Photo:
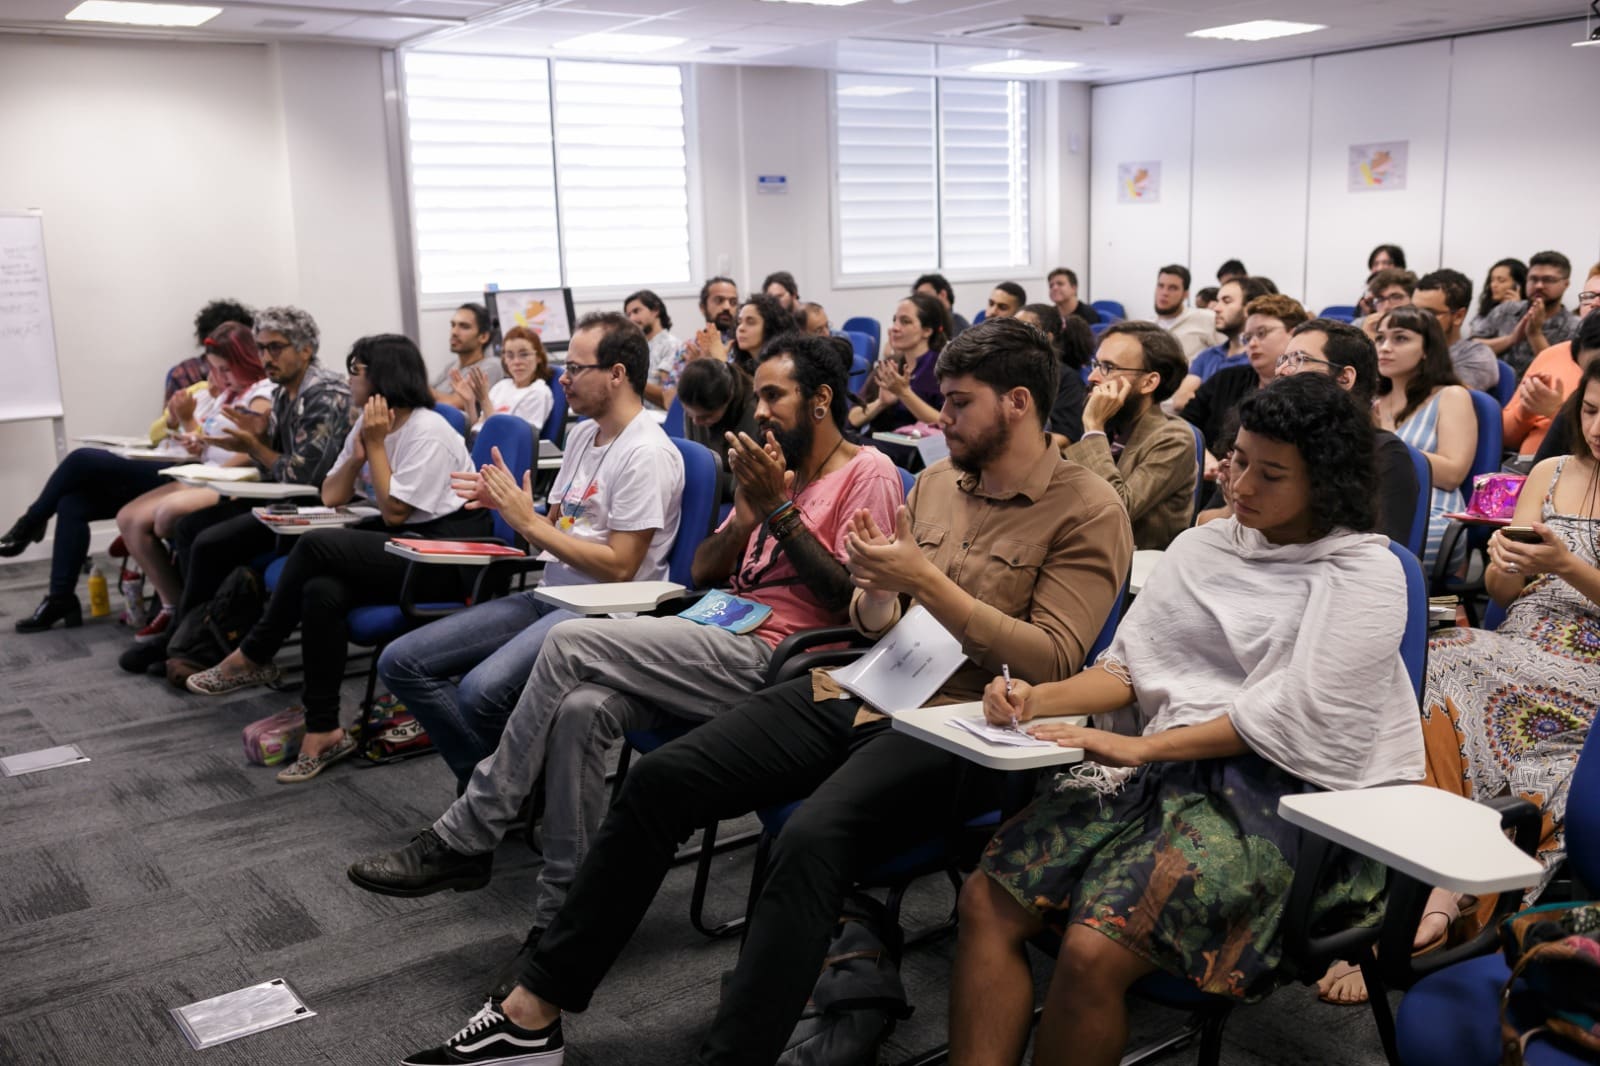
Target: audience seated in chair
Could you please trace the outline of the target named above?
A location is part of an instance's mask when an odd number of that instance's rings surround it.
[[[303,628],[305,736],[296,763],[277,774],[281,783],[303,783],[355,750],[355,741],[339,726],[339,693],[345,670],[348,641],[346,615],[354,607],[393,601],[409,564],[384,548],[393,533],[402,529],[437,538],[488,535],[492,528],[487,512],[463,509],[464,500],[451,489],[452,472],[467,469],[471,462],[461,435],[433,408],[423,358],[410,338],[389,333],[358,339],[347,358],[353,400],[363,408],[321,487],[324,506],[345,506],[360,492],[380,514],[368,527],[314,530],[297,538],[262,616],[221,664],[188,676],[189,691],[213,696],[278,679],[273,659],[298,625]],[[418,601],[459,599],[468,587],[457,567],[429,567],[418,579]]]
[[[898,302],[885,338],[887,348],[879,357],[861,396],[862,404],[849,410],[848,423],[868,433],[890,431],[915,422],[936,422],[942,401],[935,369],[939,353],[949,341],[951,328],[948,313],[940,300],[922,293],[916,293]]]
[[[756,418],[757,399],[751,377],[731,365],[713,360],[697,360],[687,366],[680,377],[677,398],[684,410],[684,437],[710,449],[717,455],[719,468],[727,470],[731,439],[741,434],[756,438],[760,436]],[[727,497],[731,502],[734,489],[731,479],[726,489]]]
[[[1428,457],[1433,480],[1428,536],[1422,561],[1425,573],[1432,573],[1447,524],[1446,513],[1463,511],[1466,501],[1462,486],[1473,462],[1477,438],[1476,416],[1466,389],[1456,381],[1447,346],[1435,316],[1414,307],[1402,306],[1379,317],[1375,335],[1381,377],[1375,409],[1379,428],[1390,430]]]
[[[942,275],[935,272],[918,277],[911,287],[911,294],[925,294],[938,298],[950,320],[948,335],[951,340],[972,325],[969,321],[953,309],[954,293],[950,282]]]
[[[1192,522],[1197,471],[1193,431],[1185,420],[1168,416],[1159,405],[1176,389],[1188,366],[1175,336],[1153,323],[1129,320],[1111,325],[1101,336],[1090,384],[1094,386],[1083,412],[1083,439],[1062,449],[1066,457],[1089,468],[1110,483],[1124,503],[1131,521],[1136,549],[1163,549]]]
[[[1043,332],[1057,353],[1060,368],[1056,400],[1051,410],[1047,429],[1071,442],[1078,440],[1083,434],[1082,413],[1088,392],[1082,373],[1082,366],[1093,354],[1093,336],[1084,322],[1079,318],[1069,338],[1064,318],[1052,304],[1028,304],[1014,316]],[[1068,344],[1080,361],[1076,367],[1068,368]],[[1088,337],[1085,345],[1082,337]]]
[[[845,409],[844,370],[829,341],[790,334],[768,344],[756,376],[757,416],[766,443],[742,436],[729,452],[738,487],[734,510],[722,527],[700,546],[693,563],[695,585],[706,589],[724,584],[745,608],[770,612],[756,628],[742,634],[682,617],[587,619],[563,623],[551,629],[496,749],[473,769],[463,796],[430,828],[398,852],[359,861],[350,868],[351,880],[370,891],[403,896],[487,884],[496,847],[530,793],[543,812],[541,835],[544,856],[529,945],[556,916],[607,808],[604,761],[607,750],[625,731],[675,721],[712,720],[760,687],[776,644],[795,631],[843,622],[852,584],[842,561],[851,516],[862,512],[889,523],[903,496],[898,473],[880,452],[846,443],[840,432]],[[628,780],[662,756],[658,751],[629,772]]]
[[[774,299],[764,294],[756,294],[746,298],[737,311],[731,343],[707,330],[696,346],[688,351],[688,359],[709,358],[727,362],[748,375],[753,375],[758,358],[766,342],[774,337],[795,331],[794,317]]]
[[[1487,274],[1475,313],[1467,327],[1468,335],[1479,337],[1479,328],[1500,303],[1524,300],[1527,274],[1527,265],[1518,258],[1505,258],[1496,262]]]
[[[710,353],[720,340],[725,355],[726,346],[732,339],[740,306],[737,284],[730,278],[719,275],[706,279],[700,291],[698,305],[705,322],[696,333],[685,341],[655,383],[660,385],[661,407],[669,407],[676,392],[677,377],[687,363]]]
[[[799,297],[797,281],[791,272],[780,270],[767,275],[762,283],[761,292],[775,300],[793,317],[803,302]]]
[[[1296,300],[1274,293],[1254,298],[1247,306],[1239,337],[1247,361],[1245,365],[1227,367],[1210,376],[1181,410],[1183,417],[1203,431],[1210,459],[1206,460],[1208,476],[1214,469],[1214,460],[1222,458],[1230,446],[1229,420],[1235,405],[1244,397],[1269,383],[1275,377],[1277,360],[1287,348],[1290,332],[1311,317]],[[1223,297],[1227,297],[1234,285],[1224,286]]]
[[[1418,280],[1414,273],[1401,267],[1383,267],[1375,270],[1369,275],[1364,296],[1356,305],[1360,316],[1351,323],[1369,334],[1373,338],[1378,324],[1384,314],[1399,307],[1411,305]]]
[[[664,393],[664,387],[672,370],[683,342],[671,332],[672,319],[662,299],[653,290],[643,289],[630,294],[624,300],[623,313],[643,332],[649,348],[649,366],[644,393],[645,404],[653,409],[663,410],[671,403]]]
[[[1600,363],[1590,364],[1568,405],[1567,454],[1536,465],[1520,494],[1512,525],[1534,528],[1540,543],[1522,544],[1498,530],[1489,541],[1490,564],[1484,580],[1492,599],[1508,611],[1497,631],[1447,627],[1430,640],[1422,724],[1428,763],[1427,783],[1478,801],[1513,793],[1541,808],[1545,817],[1537,855],[1546,868],[1545,881],[1527,894],[1532,904],[1566,855],[1563,834],[1569,781],[1600,706],[1595,677],[1600,625]],[[1443,944],[1466,900],[1435,889],[1414,943],[1418,951]],[[1342,1003],[1364,1003],[1367,990],[1359,972],[1336,966],[1324,980],[1325,998]],[[1473,921],[1457,933],[1471,935]]]
[[[228,423],[224,410],[241,407],[257,414],[270,413],[276,386],[267,377],[250,327],[229,321],[207,338],[205,357],[212,372],[210,388],[173,397],[180,409],[169,411],[170,432],[160,447],[168,447],[185,460],[225,466],[249,465],[249,458],[205,442],[220,437]],[[119,532],[131,558],[138,563],[159,597],[160,610],[135,636],[135,641],[153,640],[167,630],[183,587],[166,540],[174,535],[178,521],[185,516],[217,505],[221,499],[217,491],[169,482],[130,501],[116,515]]]
[[[1506,299],[1473,326],[1472,335],[1483,340],[1497,356],[1511,365],[1521,377],[1535,357],[1551,345],[1572,339],[1577,327],[1577,317],[1563,306],[1562,300],[1571,278],[1571,261],[1558,251],[1540,251],[1530,258],[1525,281],[1526,299]]]
[[[450,320],[449,349],[456,360],[444,369],[430,384],[434,401],[455,407],[465,412],[473,401],[472,371],[476,371],[485,381],[485,389],[506,377],[501,361],[492,357],[489,348],[492,338],[492,324],[488,309],[482,304],[469,302],[457,308]]]
[[[1090,304],[1079,299],[1079,287],[1078,274],[1069,268],[1058,266],[1047,275],[1048,294],[1051,302],[1062,318],[1077,317],[1087,325],[1098,324],[1101,320],[1100,312]]]
[[[1211,309],[1214,315],[1216,331],[1224,338],[1219,343],[1200,352],[1191,358],[1188,373],[1172,399],[1173,411],[1182,411],[1204,383],[1221,370],[1249,364],[1245,342],[1241,339],[1245,326],[1247,305],[1258,297],[1271,294],[1271,289],[1263,279],[1246,277],[1231,277],[1221,282]]]
[[[1001,281],[991,291],[986,307],[986,319],[1015,316],[1027,302],[1026,293],[1022,286],[1013,281]]]
[[[194,321],[196,344],[203,347],[206,339],[220,326],[230,321],[250,328],[253,314],[249,308],[235,300],[221,299],[209,302],[198,312]],[[174,394],[208,382],[209,370],[202,351],[174,365],[169,369],[164,382],[163,402],[170,400]]]
[[[1413,305],[1435,316],[1448,347],[1453,368],[1460,383],[1469,388],[1494,394],[1500,381],[1500,364],[1492,350],[1480,340],[1462,336],[1462,328],[1471,307],[1472,283],[1468,277],[1455,270],[1442,269],[1425,275],[1419,279],[1411,298]]]
[[[1155,323],[1172,334],[1178,340],[1185,359],[1185,365],[1203,350],[1222,342],[1223,338],[1216,329],[1216,314],[1202,309],[1187,307],[1191,277],[1189,270],[1181,264],[1170,264],[1159,269],[1154,295]]]
[[[645,758],[630,770],[554,923],[540,939],[507,1000],[487,1006],[471,1026],[473,1042],[499,1034],[560,1045],[560,1011],[582,1011],[641,920],[683,835],[707,821],[810,796],[779,834],[748,924],[745,944],[697,1058],[701,1062],[773,1062],[804,1009],[852,878],[903,840],[922,840],[976,810],[993,809],[997,777],[964,767],[960,758],[890,729],[889,721],[819,673],[762,692]],[[889,526],[870,513],[856,513],[848,539],[851,622],[869,636],[889,630],[909,602],[923,606],[960,641],[969,659],[938,691],[937,702],[976,700],[988,678],[1006,663],[1017,677],[1042,682],[1076,673],[1112,606],[1130,565],[1132,546],[1126,513],[1106,482],[1062,458],[1043,430],[1055,394],[1056,356],[1035,328],[997,318],[969,329],[938,356],[950,455],[921,474],[909,503]],[[406,1062],[450,1062],[442,1048]]]
[[[1123,994],[1140,976],[1162,970],[1215,995],[1254,999],[1296,975],[1283,972],[1282,917],[1301,835],[1276,815],[1279,797],[1319,789],[1352,789],[1418,779],[1423,775],[1423,748],[1412,683],[1399,651],[1408,608],[1400,564],[1372,530],[1373,436],[1369,415],[1327,379],[1305,374],[1251,396],[1241,404],[1234,488],[1239,517],[1183,533],[1169,548],[1096,666],[1064,681],[1039,685],[994,678],[983,695],[990,722],[1031,721],[1033,735],[1083,750],[1088,761],[1001,829],[962,891],[960,939],[951,992],[951,1060],[967,1064],[1020,1062],[1034,1000],[1026,941],[1048,929],[1063,935],[1034,1048],[1036,1064],[1110,1065],[1120,1060],[1128,1034]],[[1323,885],[1317,909],[1322,918],[1349,924],[1377,918],[1384,884],[1382,866],[1351,855]],[[1049,722],[1058,715],[1111,715],[1096,728]],[[1216,633],[1245,634],[1250,639],[1217,641]]]
[[[475,438],[484,421],[495,414],[508,414],[528,422],[535,438],[542,433],[553,409],[554,397],[549,385],[552,375],[548,355],[538,334],[525,327],[515,326],[505,332],[499,361],[507,375],[492,384],[480,365],[463,374],[452,367],[449,379],[462,405],[468,429],[468,442]]]
[[[666,579],[669,554],[680,531],[680,510],[685,475],[681,457],[656,421],[643,412],[640,391],[650,358],[641,334],[615,314],[584,318],[572,339],[565,373],[567,396],[574,412],[587,419],[574,427],[552,485],[548,517],[536,513],[532,497],[504,470],[459,473],[454,483],[471,507],[494,508],[545,563],[540,584],[553,587],[605,581]],[[494,751],[550,630],[559,622],[579,617],[524,590],[477,605],[399,637],[385,648],[378,662],[378,676],[424,727],[463,789],[477,763]],[[701,359],[689,369],[703,365],[738,375],[732,368]]]
[[[1600,270],[1588,277],[1579,298],[1581,319],[1573,340],[1551,345],[1536,356],[1524,375],[1516,393],[1504,409],[1502,419],[1505,446],[1525,456],[1538,453],[1551,426],[1551,421],[1575,388],[1587,363],[1600,356],[1600,314],[1593,313],[1600,304]]]
[[[810,336],[827,337],[833,334],[828,314],[821,304],[813,302],[804,302],[796,311],[796,327],[798,331]]]

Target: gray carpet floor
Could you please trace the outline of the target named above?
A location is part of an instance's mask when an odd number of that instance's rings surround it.
[[[129,632],[108,620],[23,637],[12,629],[43,594],[44,564],[0,566],[0,756],[76,742],[92,762],[0,782],[0,1062],[9,1066],[160,1066],[191,1061],[215,1064],[386,1064],[447,1037],[481,1004],[487,975],[517,950],[524,932],[539,859],[521,840],[508,840],[497,854],[493,884],[480,892],[397,901],[360,892],[344,876],[351,859],[398,846],[440,813],[454,795],[450,776],[436,756],[383,767],[337,766],[306,786],[279,786],[271,769],[246,764],[239,739],[243,725],[294,703],[293,694],[253,690],[214,700],[179,693],[162,681],[123,674],[115,665]],[[686,920],[693,867],[675,867],[638,934],[588,1012],[569,1020],[567,1061],[575,1066],[652,1066],[687,1063],[716,1006],[720,975],[735,962],[736,942],[706,940]],[[1383,1060],[1369,1012],[1320,1004],[1310,990],[1295,985],[1235,1014],[1226,1031],[1225,1063],[1378,1064]],[[200,1052],[191,1052],[166,1012],[175,1007],[278,976],[288,980],[317,1014],[313,1019]],[[947,938],[910,950],[902,968],[915,1013],[896,1030],[880,1061],[892,1065],[945,1040],[947,979],[956,944]],[[707,908],[714,919],[738,913],[750,878],[750,848],[719,857]],[[908,926],[931,924],[951,907],[951,889],[935,877],[914,888],[905,909]],[[1134,1006],[1134,1039],[1154,1037],[1180,1019],[1162,1008]],[[354,714],[361,682],[346,683],[346,713]],[[1194,1062],[1193,1048],[1168,1054],[1166,1063]]]

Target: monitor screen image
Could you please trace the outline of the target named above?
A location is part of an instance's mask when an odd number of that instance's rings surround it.
[[[495,346],[499,347],[506,331],[518,326],[529,329],[539,336],[548,352],[565,351],[571,338],[574,316],[572,295],[569,288],[502,290],[492,287],[485,292],[485,303],[489,311]]]

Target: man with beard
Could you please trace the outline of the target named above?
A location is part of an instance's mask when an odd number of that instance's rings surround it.
[[[1563,306],[1562,299],[1570,283],[1571,261],[1560,252],[1546,250],[1530,257],[1526,284],[1527,300],[1505,300],[1475,326],[1473,336],[1481,340],[1499,357],[1511,365],[1521,377],[1538,354],[1550,346],[1572,339],[1576,333],[1579,318]]]
[[[1154,295],[1155,320],[1157,325],[1174,336],[1180,344],[1186,363],[1204,349],[1223,340],[1216,327],[1215,312],[1186,307],[1191,279],[1190,271],[1181,264],[1171,264],[1160,268]]]
[[[1084,434],[1064,450],[1065,456],[1102,476],[1121,497],[1131,519],[1136,549],[1165,550],[1173,539],[1192,523],[1195,487],[1198,474],[1193,433],[1183,420],[1167,416],[1159,406],[1182,380],[1187,364],[1175,338],[1154,323],[1127,320],[1113,325],[1102,333],[1089,382],[1092,388],[1083,411]]]
[[[639,762],[630,772],[562,906],[501,1004],[491,1002],[447,1045],[406,1058],[407,1064],[526,1062],[534,1050],[559,1062],[562,1010],[581,1011],[633,933],[661,883],[679,840],[705,821],[804,799],[775,841],[737,966],[725,984],[718,1013],[694,1061],[701,1064],[771,1063],[779,1056],[812,991],[846,892],[858,874],[899,849],[931,840],[998,802],[1000,775],[890,728],[889,720],[819,672],[757,694]],[[1065,678],[1078,670],[1120,591],[1133,551],[1128,518],[1117,495],[1102,479],[1059,455],[1044,428],[1056,391],[1058,359],[1041,333],[1022,322],[1002,318],[972,327],[942,350],[937,365],[945,399],[941,417],[951,455],[923,472],[908,504],[888,523],[863,510],[852,517],[847,538],[851,623],[869,637],[889,631],[910,605],[920,605],[961,643],[966,659],[933,698],[938,704],[972,701],[1001,669],[1031,681]]]
[[[487,350],[491,337],[490,317],[486,307],[478,303],[466,303],[457,308],[450,320],[449,350],[456,359],[455,364],[444,369],[431,384],[435,402],[465,409],[468,402],[462,394],[468,374],[475,369],[482,374],[487,385],[491,386],[505,377],[504,368],[498,358],[488,358]]]
[[[681,617],[572,620],[551,628],[496,748],[473,769],[460,798],[438,821],[397,852],[354,863],[349,878],[367,890],[400,897],[479,888],[489,881],[494,849],[531,793],[542,810],[543,860],[529,946],[555,916],[608,804],[603,765],[607,751],[625,731],[663,724],[704,721],[760,688],[775,645],[798,630],[843,623],[853,586],[843,563],[850,518],[862,511],[889,525],[904,495],[898,473],[882,453],[847,442],[841,434],[848,400],[844,369],[828,340],[789,334],[768,344],[756,373],[757,419],[765,444],[742,434],[730,442],[729,465],[737,483],[733,513],[701,546],[692,564],[696,587],[732,590],[725,618],[765,616],[745,633]],[[491,993],[497,998],[509,994],[509,968]]]
[[[1212,308],[1216,330],[1224,337],[1221,342],[1200,352],[1191,359],[1188,372],[1172,400],[1172,410],[1181,412],[1204,383],[1221,370],[1248,365],[1249,361],[1242,338],[1246,317],[1245,309],[1251,300],[1276,291],[1265,279],[1253,277],[1235,277],[1226,281],[1219,287],[1217,299]]]
[[[740,302],[736,283],[732,279],[722,276],[714,276],[703,283],[698,304],[704,319],[704,325],[679,350],[675,359],[664,375],[662,383],[663,406],[669,407],[676,392],[677,379],[683,368],[690,361],[708,356],[714,348],[716,340],[731,341],[735,328]]]

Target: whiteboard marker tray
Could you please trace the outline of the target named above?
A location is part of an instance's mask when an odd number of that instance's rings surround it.
[[[193,1049],[200,1050],[315,1016],[315,1012],[307,1007],[284,979],[273,980],[169,1010]]]

